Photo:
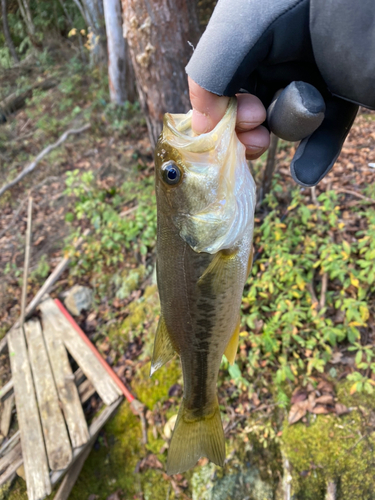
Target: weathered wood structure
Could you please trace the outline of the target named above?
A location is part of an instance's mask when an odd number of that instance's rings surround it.
[[[0,391],[1,410],[0,421],[1,434],[7,438],[0,447],[0,485],[12,479],[17,471],[23,465],[29,500],[41,500],[51,493],[52,486],[65,476],[55,498],[59,500],[66,500],[100,430],[122,401],[124,391],[115,374],[98,353],[87,337],[83,334],[59,301],[46,296],[39,306],[39,317],[30,318],[22,328],[16,325],[7,336],[12,378]],[[91,424],[87,425],[82,406],[96,392],[107,406]],[[7,439],[15,400],[19,430]],[[68,351],[80,367],[74,374],[68,356]]]

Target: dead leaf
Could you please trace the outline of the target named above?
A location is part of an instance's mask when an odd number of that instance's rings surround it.
[[[106,500],[122,500],[122,490],[118,490],[112,494],[108,496]]]
[[[334,403],[333,396],[331,395],[326,394],[321,396],[316,399],[316,403],[332,405]]]
[[[88,498],[88,500],[96,500],[100,498],[99,495],[94,494],[90,494]]]
[[[345,414],[350,413],[350,412],[349,408],[344,405],[345,404],[340,403],[336,403],[335,406],[335,411],[338,416],[344,415]]]
[[[317,388],[317,390],[323,393],[335,394],[334,393],[334,389],[332,384],[331,383],[324,380],[321,380],[318,385]]]
[[[307,406],[308,402],[306,399],[305,401],[299,402],[295,404],[293,404],[290,410],[288,418],[288,422],[290,425],[295,423],[297,422],[305,416],[307,412]]]
[[[164,468],[162,464],[157,457],[153,454],[150,454],[143,458],[139,464],[138,469],[141,473],[142,472],[148,469],[158,469],[163,470]]]
[[[307,393],[306,389],[301,388],[297,388],[293,393],[291,400],[291,403],[294,404],[301,402],[307,399]]]
[[[260,400],[256,392],[255,391],[252,395],[252,399],[251,397],[253,403],[255,407],[258,407],[260,403]]]
[[[344,355],[340,352],[335,352],[332,356],[330,363],[335,364],[336,364],[340,363],[343,356]]]
[[[329,412],[329,411],[326,406],[322,405],[317,405],[312,409],[311,413],[318,414],[328,414]]]
[[[310,412],[312,412],[312,409],[315,407],[316,403],[316,399],[315,390],[314,392],[310,392],[309,396],[308,394],[308,399],[307,410]]]

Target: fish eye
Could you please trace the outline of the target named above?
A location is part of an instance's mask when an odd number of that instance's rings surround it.
[[[168,161],[163,164],[161,169],[162,173],[162,177],[165,183],[169,185],[174,185],[178,184],[181,178],[182,174],[180,169],[174,161]]]

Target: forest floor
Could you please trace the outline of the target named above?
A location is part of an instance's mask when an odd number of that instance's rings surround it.
[[[177,360],[160,370],[152,380],[148,378],[150,356],[159,310],[154,272],[155,262],[156,211],[153,181],[153,158],[145,124],[137,103],[115,109],[109,102],[106,77],[82,65],[68,50],[55,54],[48,50],[20,68],[0,73],[1,98],[47,77],[54,77],[59,83],[47,91],[36,90],[25,106],[0,127],[0,188],[16,176],[39,152],[68,129],[90,123],[90,130],[69,137],[61,146],[45,157],[31,174],[0,197],[0,339],[19,317],[28,195],[32,195],[34,203],[30,278],[27,291],[29,302],[63,256],[69,254],[73,262],[52,289],[51,296],[60,297],[75,284],[87,285],[95,292],[92,308],[75,319],[121,378],[147,407],[148,444],[141,444],[141,427],[125,402],[116,417],[103,429],[70,498],[97,500],[188,498],[199,499],[248,498],[252,500],[280,498],[281,478],[290,468],[295,499],[323,499],[328,481],[336,482],[342,498],[375,499],[372,486],[374,481],[375,379],[375,113],[362,109],[332,172],[313,190],[295,186],[288,169],[295,146],[280,141],[272,191],[258,207],[255,222],[255,263],[243,297],[241,338],[237,363],[230,368],[224,361],[219,376],[219,397],[228,446],[228,459],[223,472],[204,459],[190,472],[170,478],[164,472],[168,443],[182,393],[182,376]],[[26,498],[24,481],[19,478],[0,498]],[[7,354],[0,357],[0,388],[10,377]],[[72,242],[88,228],[92,230],[78,253],[72,251]],[[251,165],[256,181],[260,185],[266,156]],[[90,417],[100,403],[94,395],[84,408]]]

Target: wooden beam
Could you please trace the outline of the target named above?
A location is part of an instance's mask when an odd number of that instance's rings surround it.
[[[14,406],[15,401],[14,394],[11,394],[10,396],[6,398],[3,402],[3,406],[1,414],[0,423],[0,432],[4,438],[8,436],[10,425],[11,423],[12,413]]]
[[[95,388],[100,397],[106,405],[110,405],[119,398],[122,393],[100,362],[83,340],[69,321],[60,310],[56,304],[51,298],[42,303],[48,303],[48,307],[51,315],[53,316],[55,335],[59,335],[66,347],[79,366]]]
[[[25,340],[22,330],[18,328],[14,328],[10,333],[8,337],[9,352],[16,400],[17,414],[19,425],[24,465],[26,477],[28,497],[29,500],[38,500],[43,498],[51,493],[51,486],[46,452],[44,445],[43,436],[35,394],[31,371],[29,363]]]
[[[39,307],[42,314],[43,333],[48,353],[59,398],[61,403],[73,448],[79,447],[86,443],[90,437],[78,390],[75,381],[75,376],[72,371],[69,361],[67,352],[62,340],[60,333],[56,330],[54,313],[55,309],[50,307],[53,301],[49,298],[41,303]]]
[[[123,400],[123,396],[122,396],[110,405],[105,408],[100,414],[92,423],[89,428],[90,435],[90,439],[87,444],[82,447],[73,450],[73,457],[71,465],[73,465],[85,451],[88,446],[92,445],[95,441],[97,435],[102,428],[107,422],[115,412],[120,405]],[[64,476],[68,469],[62,471],[56,471],[51,474],[51,484],[54,485]]]
[[[59,400],[43,337],[41,325],[38,319],[31,319],[24,326],[28,347],[30,361],[38,403],[44,437],[49,464],[51,470],[56,470],[65,469],[71,461],[72,456],[72,452],[67,430],[65,424],[63,415],[59,406]]]
[[[80,455],[72,466],[67,472],[53,500],[68,500],[70,494],[77,480],[85,462],[89,455],[92,449],[94,443],[92,442],[87,446],[86,446]]]

